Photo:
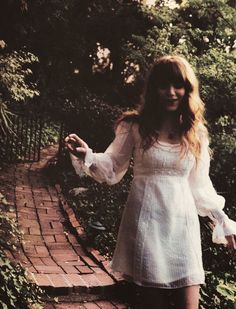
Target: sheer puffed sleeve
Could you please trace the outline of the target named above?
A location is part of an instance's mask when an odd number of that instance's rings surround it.
[[[227,244],[227,240],[224,236],[231,235],[236,235],[236,222],[228,218],[228,217],[223,210],[225,202],[225,200],[222,196],[218,195],[216,191],[213,186],[212,182],[209,176],[210,158],[208,148],[209,143],[208,139],[205,135],[202,139],[201,154],[200,159],[196,167],[196,164],[191,171],[189,178],[189,182],[193,196],[194,198],[198,213],[201,216],[207,216],[214,222],[214,227],[212,237],[212,242],[220,244]]]
[[[132,123],[122,121],[118,126],[116,130],[116,135],[114,140],[109,146],[104,153],[95,153],[88,147],[84,161],[82,161],[75,156],[71,155],[72,163],[74,167],[77,174],[81,174],[81,170],[93,178],[100,183],[105,182],[110,185],[118,183],[122,178],[128,169],[134,145],[134,142],[132,130]]]

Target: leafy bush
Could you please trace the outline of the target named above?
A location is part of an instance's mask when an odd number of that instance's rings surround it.
[[[21,232],[19,230],[17,224],[15,220],[8,217],[5,213],[0,210],[0,249],[3,249],[16,250],[18,245],[19,245],[19,241],[23,241],[23,236]]]
[[[8,216],[7,213],[0,210],[0,308],[13,309],[17,308],[21,309],[28,308],[31,304],[33,308],[43,308],[40,305],[43,292],[38,286],[30,281],[28,275],[26,271],[21,265],[9,260],[6,256],[4,250],[9,250],[12,252],[16,250],[19,245],[19,241],[23,241],[23,235],[18,229],[16,221]],[[4,209],[7,204],[5,197],[0,193],[0,209]]]
[[[43,296],[43,292],[38,286],[33,283],[29,282],[28,276],[25,270],[21,265],[11,262],[4,256],[4,252],[0,249],[0,302],[1,308],[12,309],[18,308],[21,309],[28,308],[31,304],[32,308],[43,308],[40,304],[41,300],[41,296]]]
[[[13,51],[13,52],[0,55],[0,110],[0,135],[7,135],[11,130],[11,118],[12,114],[11,112],[13,108],[16,104],[16,102],[24,102],[26,99],[31,98],[39,94],[35,83],[29,81],[29,77],[33,73],[29,66],[38,61],[37,57],[31,53],[23,51]]]
[[[206,285],[201,287],[200,296],[200,309],[220,309],[224,308],[231,309],[235,309],[234,305],[236,300],[236,295],[235,297],[236,292],[235,283],[233,279],[231,274],[223,272],[206,272]]]
[[[57,122],[47,120],[43,125],[43,127],[41,139],[41,146],[42,148],[49,145],[55,144],[59,142],[60,132],[60,126],[61,124]]]

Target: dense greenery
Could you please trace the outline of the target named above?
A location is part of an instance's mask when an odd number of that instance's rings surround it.
[[[8,113],[17,106],[39,113],[47,113],[51,118],[65,122],[65,134],[72,131],[77,132],[97,151],[103,151],[112,138],[112,123],[124,108],[131,108],[138,102],[146,72],[156,58],[165,54],[180,54],[185,56],[194,67],[201,83],[201,95],[206,105],[208,122],[211,135],[211,146],[214,151],[211,174],[215,187],[227,198],[226,211],[235,220],[235,194],[233,190],[236,170],[233,164],[236,150],[235,119],[235,61],[235,27],[236,19],[233,0],[178,0],[175,8],[171,9],[165,4],[169,1],[156,0],[156,6],[148,7],[135,0],[122,1],[48,0],[7,0],[0,3],[0,73],[5,79],[0,76],[0,127],[5,128],[8,123]],[[83,217],[85,226],[89,218],[99,219],[108,229],[95,237],[95,242],[105,254],[111,253],[114,247],[121,213],[132,175],[127,176],[121,183],[111,188],[95,183],[87,178],[75,179],[64,172],[67,189],[80,185],[88,187],[89,191],[78,196],[74,201],[78,208],[78,215]],[[229,308],[232,304],[232,262],[228,253],[220,246],[212,245],[206,222],[203,222],[203,249],[205,269],[207,270],[207,287],[202,289],[202,308]],[[45,131],[45,141],[50,132],[53,140],[56,135],[55,125]],[[37,101],[28,99],[41,93]]]
[[[18,246],[21,240],[23,242],[23,235],[19,230],[16,221],[7,214],[6,209],[10,210],[8,203],[3,195],[0,192],[0,308],[12,309],[19,308],[27,308],[31,305],[34,309],[43,307],[40,305],[43,294],[42,290],[29,280],[28,274],[24,268],[19,264],[9,260],[6,255],[4,250],[9,250],[12,252],[16,252]]]

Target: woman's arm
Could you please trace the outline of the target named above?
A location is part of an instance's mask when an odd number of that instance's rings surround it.
[[[227,244],[231,248],[236,249],[236,222],[228,218],[228,217],[223,210],[225,204],[225,200],[222,196],[218,195],[216,191],[213,186],[212,182],[209,176],[210,158],[208,147],[209,142],[207,137],[205,135],[202,139],[201,151],[201,155],[198,164],[193,167],[190,174],[189,178],[189,182],[191,189],[195,202],[198,213],[201,216],[207,216],[213,221],[215,225],[212,236],[213,242],[220,244]]]
[[[74,134],[70,135],[73,139],[74,147],[69,141],[69,135],[65,140],[67,144],[67,147],[71,154],[72,163],[78,175],[81,171],[81,169],[87,174],[92,177],[97,181],[101,183],[105,182],[110,185],[114,184],[120,181],[128,169],[134,146],[134,140],[132,130],[132,123],[128,122],[122,121],[118,126],[116,130],[116,135],[113,141],[104,153],[94,153],[84,141]]]

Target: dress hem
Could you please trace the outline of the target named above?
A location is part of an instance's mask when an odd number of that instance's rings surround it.
[[[134,283],[139,286],[144,287],[156,288],[167,289],[174,289],[186,287],[190,286],[206,284],[204,279],[195,280],[190,280],[186,278],[181,279],[168,284],[160,283],[155,283],[151,282],[141,281],[135,279],[131,276],[124,273],[120,271],[113,269],[114,270],[112,271],[119,272],[123,279],[128,282]]]

